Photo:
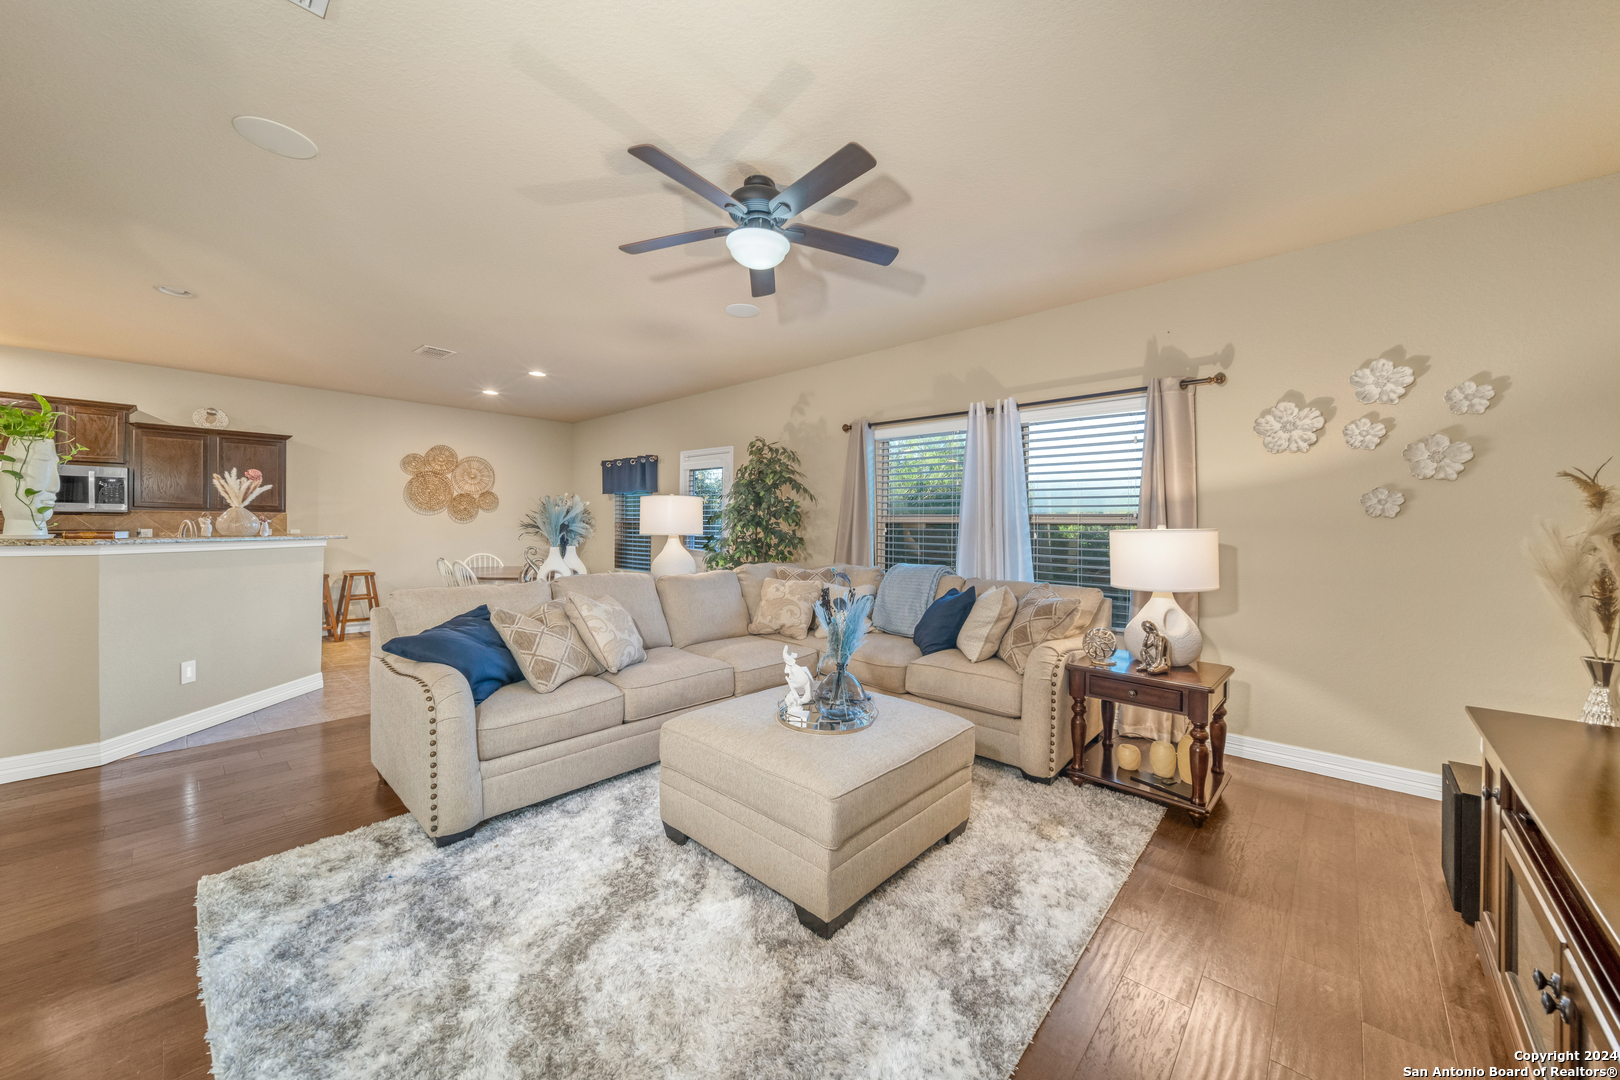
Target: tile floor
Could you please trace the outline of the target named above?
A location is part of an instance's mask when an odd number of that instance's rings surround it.
[[[343,642],[322,641],[322,663],[324,689],[297,697],[142,752],[144,756],[263,734],[369,713],[369,663],[370,643],[369,634],[351,632]]]

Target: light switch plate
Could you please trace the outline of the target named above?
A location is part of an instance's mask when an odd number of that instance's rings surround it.
[[[197,667],[195,659],[181,662],[180,669],[180,680],[181,684],[186,684],[195,682],[197,678]]]
[[[290,0],[295,4],[318,15],[325,19],[329,0]]]

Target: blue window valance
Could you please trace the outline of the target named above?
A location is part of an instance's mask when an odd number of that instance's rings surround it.
[[[603,477],[603,489],[604,494],[629,493],[649,493],[658,491],[658,459],[656,455],[643,455],[602,461]]]

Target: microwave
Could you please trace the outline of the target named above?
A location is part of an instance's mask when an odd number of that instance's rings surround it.
[[[129,480],[127,467],[112,465],[78,465],[66,463],[59,466],[60,485],[54,509],[57,514],[106,513],[127,513],[129,501]]]

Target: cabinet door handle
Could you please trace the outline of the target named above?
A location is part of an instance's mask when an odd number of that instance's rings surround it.
[[[1540,969],[1532,969],[1532,982],[1537,989],[1550,990],[1552,996],[1562,995],[1563,980],[1561,974],[1556,972],[1550,976],[1545,975]],[[1547,1006],[1546,1011],[1550,1013],[1554,1010],[1552,1006]]]
[[[1557,1011],[1564,1023],[1572,1027],[1575,1025],[1575,1002],[1567,995],[1559,998],[1557,1005]]]
[[[1491,789],[1487,788],[1482,790],[1481,794],[1484,799],[1488,801],[1498,801],[1501,789]]]
[[[1551,1014],[1558,1011],[1559,1005],[1557,1001],[1549,991],[1543,991],[1540,997],[1540,1003],[1546,1013]]]

